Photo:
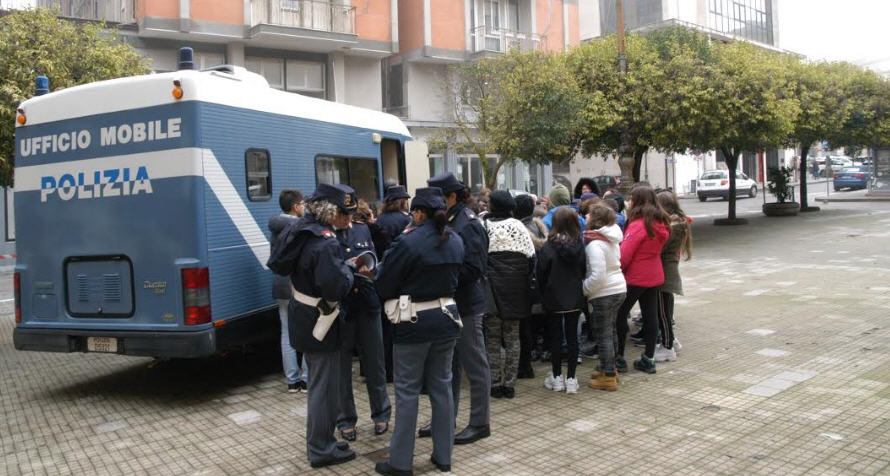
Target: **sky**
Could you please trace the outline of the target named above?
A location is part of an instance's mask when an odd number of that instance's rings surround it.
[[[779,17],[779,47],[806,55],[808,59],[843,60],[859,64],[890,75],[890,38],[887,34],[890,20],[890,0],[779,0],[777,4]]]

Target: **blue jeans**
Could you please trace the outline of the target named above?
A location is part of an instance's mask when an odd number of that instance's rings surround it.
[[[298,353],[292,347],[290,343],[288,329],[288,300],[277,299],[279,310],[279,314],[281,325],[281,346],[282,362],[286,381],[289,385],[299,381],[308,382],[308,366],[305,358],[302,359],[302,367],[300,366]]]

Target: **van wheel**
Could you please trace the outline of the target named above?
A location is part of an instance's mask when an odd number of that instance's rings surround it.
[[[707,201],[707,197],[703,195],[699,194],[698,197],[699,201],[702,202],[703,202]]]
[[[756,197],[757,195],[757,190],[756,186],[752,186],[749,192],[749,197],[752,198]]]

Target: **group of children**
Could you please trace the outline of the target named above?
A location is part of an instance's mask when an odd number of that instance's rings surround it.
[[[629,330],[628,317],[633,306],[638,303],[642,314],[642,330],[630,338],[645,349],[633,365],[634,369],[651,374],[656,372],[656,361],[675,360],[678,344],[673,332],[673,294],[683,294],[678,264],[682,255],[691,258],[691,220],[683,212],[674,193],[670,191],[657,191],[643,182],[633,185],[623,216],[613,200],[582,194],[580,206],[561,205],[549,211],[550,225],[546,240],[538,256],[537,280],[543,307],[546,313],[550,356],[552,369],[544,381],[545,388],[577,394],[579,385],[576,372],[578,349],[577,328],[581,312],[585,314],[595,340],[599,363],[588,383],[589,388],[611,391],[618,390],[618,374],[629,371],[624,355]],[[562,372],[563,345],[568,356],[566,374]]]

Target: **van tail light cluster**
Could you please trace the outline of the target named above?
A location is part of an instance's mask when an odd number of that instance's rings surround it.
[[[721,186],[727,185],[728,184],[728,180],[724,180],[726,179],[722,180],[721,179],[720,185],[721,183]]]
[[[211,312],[209,294],[209,268],[205,267],[199,268],[188,268],[182,269],[182,279],[184,310],[184,325],[194,325],[205,324],[211,322]]]
[[[863,173],[856,173],[855,176],[857,178],[865,178],[865,174]]]
[[[15,315],[15,323],[17,324],[21,323],[21,278],[19,272],[14,272],[14,293]]]

